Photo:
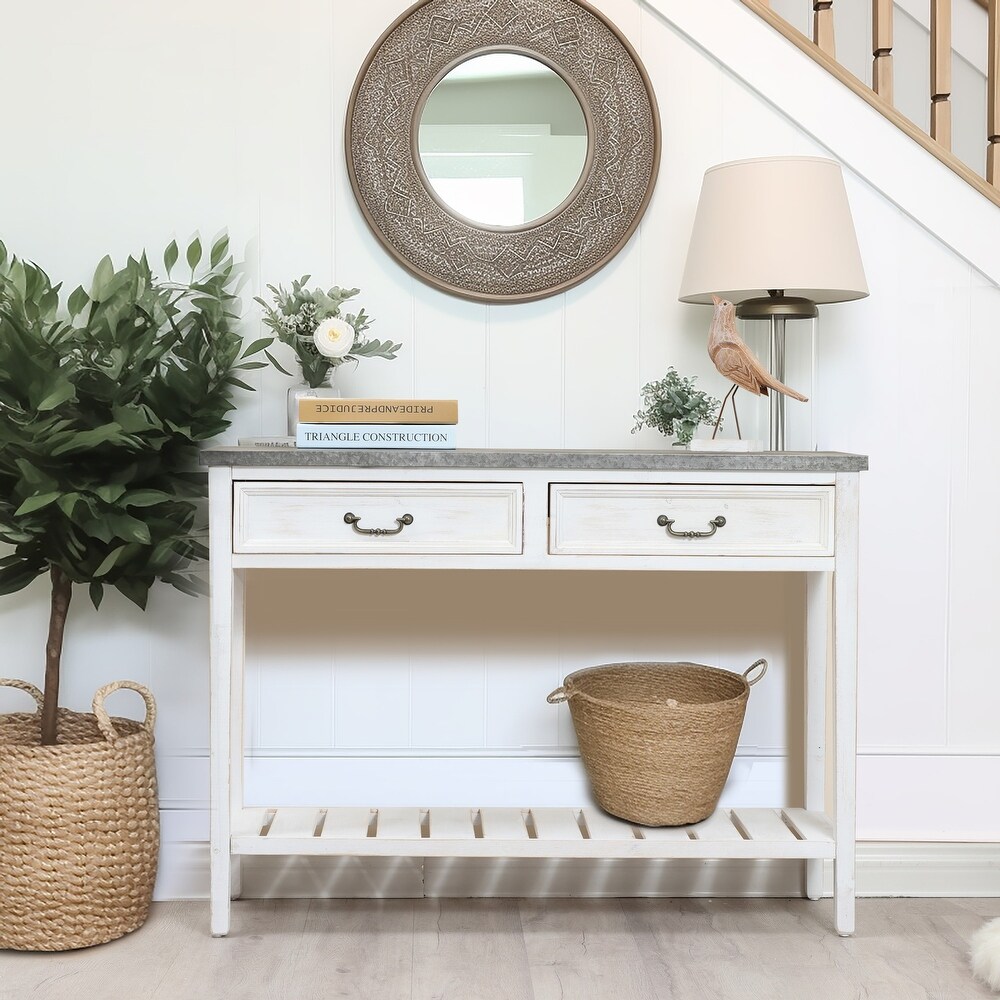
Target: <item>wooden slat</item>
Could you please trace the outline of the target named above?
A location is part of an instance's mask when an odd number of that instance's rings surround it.
[[[362,839],[367,837],[372,817],[372,809],[365,807],[340,807],[327,810],[326,818],[321,832],[321,838],[332,840]]]
[[[633,827],[587,807],[583,817],[589,836],[583,836],[577,808],[532,809],[529,823],[521,809],[486,808],[479,811],[483,836],[476,836],[474,807],[422,811],[416,808],[331,808],[326,810],[319,837],[313,832],[325,812],[321,809],[242,810],[233,844],[236,854],[250,855],[364,856],[578,858],[833,858],[836,853],[830,821],[824,814],[785,809],[786,831],[782,830],[779,810],[736,810],[732,815],[724,809],[696,827]],[[273,815],[267,836],[260,834],[263,823]],[[368,836],[377,824],[378,836]]]
[[[378,810],[376,837],[380,839],[403,840],[417,840],[421,838],[420,810],[416,808],[382,808]]]
[[[320,818],[320,810],[313,807],[308,808],[279,808],[276,812],[268,833],[268,837],[306,838],[315,836],[315,831]]]
[[[952,9],[951,0],[931,0],[931,136],[949,150],[952,142],[952,111],[950,97],[952,89]]]
[[[893,45],[893,25],[894,7],[893,0],[872,0],[872,36],[873,64],[872,85],[874,92],[890,104],[894,104],[893,67],[892,49]]]
[[[428,825],[430,838],[436,840],[464,840],[475,839],[475,833],[472,817],[472,810],[467,808],[432,808],[429,813]]]
[[[718,810],[706,820],[689,828],[695,839],[717,841],[731,841],[744,839],[739,831],[733,824],[727,810]]]
[[[813,0],[813,41],[821,50],[831,57],[835,59],[835,38],[834,23],[833,0]]]
[[[779,812],[773,809],[757,808],[746,808],[732,810],[733,818],[751,840],[761,842],[774,842],[789,841],[797,839],[795,835],[783,821]]]
[[[988,88],[987,137],[988,141],[987,158],[987,181],[992,185],[1000,187],[1000,109],[1000,0],[989,0],[988,7]]]
[[[789,824],[799,835],[803,840],[811,842],[833,842],[833,826],[825,815],[799,808],[787,808],[782,811]]]
[[[640,827],[643,840],[658,842],[667,841],[688,841],[692,839],[688,832],[689,828],[685,827]]]
[[[569,808],[539,808],[530,810],[537,838],[545,841],[568,840],[577,840],[582,839],[583,835],[576,818],[577,810]]]
[[[521,810],[508,808],[485,808],[480,811],[480,818],[484,840],[525,840],[530,839],[528,833]]]
[[[232,826],[232,836],[260,836],[262,828],[271,810],[260,808],[248,808],[234,814]]]
[[[584,820],[590,839],[597,840],[635,840],[635,834],[631,825],[610,816],[596,809],[584,808],[582,811]]]

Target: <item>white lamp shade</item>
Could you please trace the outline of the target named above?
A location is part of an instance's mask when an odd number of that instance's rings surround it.
[[[813,157],[771,157],[725,163],[708,169],[704,178],[679,296],[683,302],[711,303],[713,293],[737,303],[746,299],[766,296],[769,290],[783,290],[787,296],[799,296],[817,303],[848,301],[869,295],[840,165],[832,160]]]

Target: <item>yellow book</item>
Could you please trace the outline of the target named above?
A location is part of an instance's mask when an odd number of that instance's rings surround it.
[[[458,400],[403,399],[338,398],[302,398],[299,402],[299,421],[305,423],[339,423],[360,424],[377,423],[400,424],[458,424]]]

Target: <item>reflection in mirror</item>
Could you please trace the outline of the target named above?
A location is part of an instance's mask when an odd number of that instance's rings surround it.
[[[433,191],[452,211],[482,226],[518,226],[535,222],[561,205],[573,191],[585,167],[588,139],[584,112],[572,89],[561,76],[539,60],[515,53],[495,52],[471,58],[449,71],[428,96],[419,118],[418,147],[422,166]]]

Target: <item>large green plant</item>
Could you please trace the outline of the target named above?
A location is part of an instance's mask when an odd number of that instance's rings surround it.
[[[90,291],[78,287],[60,308],[60,290],[38,266],[10,256],[0,243],[0,540],[14,549],[0,558],[0,594],[18,591],[44,572],[51,577],[51,610],[46,655],[42,743],[55,743],[60,664],[66,616],[75,584],[88,584],[91,601],[99,608],[105,587],[113,587],[142,608],[156,579],[193,594],[204,589],[191,564],[207,555],[203,514],[206,479],[197,469],[197,447],[228,428],[232,387],[244,386],[235,372],[264,365],[247,359],[270,344],[269,338],[244,347],[236,328],[238,274],[225,236],[213,245],[206,260],[197,238],[187,247],[188,280],[169,280],[180,253],[174,241],[163,254],[167,279],[155,277],[144,253],[116,270],[109,256],[100,261]]]

